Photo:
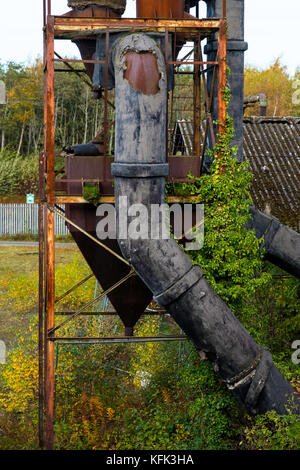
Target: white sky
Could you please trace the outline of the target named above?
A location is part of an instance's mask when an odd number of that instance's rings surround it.
[[[300,14],[300,0],[245,0],[246,7],[245,18],[245,39],[249,45],[249,49],[245,54],[246,64],[263,68],[267,67],[280,55],[282,64],[287,65],[289,74],[294,74],[296,69],[300,64],[299,44]],[[42,8],[43,0],[20,0],[8,1],[0,0],[0,61],[32,62],[38,55],[42,56]],[[77,56],[77,48],[68,41],[56,41],[55,49],[62,55]],[[61,14],[68,11],[67,0],[52,0],[52,5],[53,14]],[[135,0],[127,0],[127,8],[125,15],[129,17],[135,17]]]

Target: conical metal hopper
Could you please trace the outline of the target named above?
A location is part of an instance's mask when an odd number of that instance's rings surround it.
[[[129,266],[89,238],[79,230],[69,223],[68,227],[72,236],[103,290],[107,290],[120,280],[130,272]],[[145,285],[137,275],[130,278],[110,293],[109,292],[108,297],[124,324],[126,335],[132,335],[134,326],[149,304],[152,299],[152,293]],[[78,180],[75,182],[69,182],[67,185],[67,191],[68,195],[81,195],[83,182],[88,179],[103,179],[103,157],[82,157],[68,156],[66,159],[66,179]],[[80,203],[82,204],[66,204],[66,217],[92,236],[97,238],[96,231],[96,227],[101,218],[96,215],[97,208],[92,204]],[[122,257],[117,241],[110,239],[100,241]],[[105,182],[111,185],[111,182]]]

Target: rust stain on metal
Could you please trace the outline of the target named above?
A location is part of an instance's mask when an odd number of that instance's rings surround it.
[[[137,53],[132,51],[127,53],[126,54],[126,69],[124,73],[124,77],[136,91],[139,91],[147,95],[152,95],[157,94],[159,90],[159,85],[160,75],[158,68],[157,60],[153,53],[149,52],[141,53]]]
[[[157,0],[137,0],[136,4],[137,12],[137,17],[142,18],[184,18],[184,0],[163,0],[165,1]]]

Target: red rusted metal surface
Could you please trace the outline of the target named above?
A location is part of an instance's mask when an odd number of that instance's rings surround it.
[[[132,29],[135,31],[144,30],[142,31],[153,30],[164,33],[167,27],[171,33],[176,31],[182,33],[181,37],[190,40],[197,37],[200,29],[203,37],[218,32],[220,24],[220,19],[203,19],[192,18],[180,19],[168,18],[164,19],[152,18],[138,18],[134,19],[130,18],[79,18],[55,17],[55,24],[54,28],[56,39],[60,38],[71,39],[77,37],[84,30],[86,35],[89,31],[92,35],[97,30],[102,31],[109,27],[110,32],[118,31],[122,28]]]
[[[38,295],[39,301],[39,313],[38,336],[38,349],[39,385],[39,446],[42,448],[44,444],[44,399],[45,399],[44,392],[44,235],[44,205],[40,201],[38,210],[39,241],[39,290]],[[39,201],[44,200],[44,154],[40,152],[39,159]]]
[[[111,164],[114,158],[102,155],[95,157],[88,156],[84,157],[78,157],[70,155],[66,157],[66,175],[55,181],[56,190],[63,191],[69,196],[82,196],[83,186],[85,182],[99,182],[100,195],[104,196],[113,195],[113,178],[111,174]],[[177,181],[186,182],[190,181],[187,175],[191,174],[196,177],[200,176],[200,163],[199,156],[180,156],[168,155],[169,171],[168,181]],[[76,166],[77,170],[74,170],[73,161],[76,161]],[[105,172],[103,172],[104,164],[103,163],[106,159]],[[69,187],[72,182],[72,191]],[[73,197],[72,201],[76,201]]]
[[[222,19],[220,23],[219,38],[219,50],[218,55],[219,67],[218,74],[219,72],[218,85],[218,132],[220,136],[225,134],[226,112],[226,103],[224,99],[224,90],[226,86],[227,82],[226,70],[227,66],[226,61],[227,54],[226,43],[226,20]],[[221,175],[224,171],[224,168],[222,166],[220,171]],[[218,158],[222,159],[222,154],[220,154]]]
[[[54,63],[53,59],[54,55],[54,17],[48,17],[46,33],[47,44],[46,53],[46,86],[45,90],[46,106],[45,110],[46,114],[45,120],[46,126],[45,132],[46,144],[46,160],[47,182],[47,202],[49,206],[54,206],[55,202],[55,179],[54,160],[55,152],[54,147],[55,143],[54,134]],[[48,209],[47,214],[47,254],[46,258],[47,274],[46,297],[46,329],[47,333],[54,326],[55,316],[55,310],[54,306],[55,298],[55,246],[54,215]],[[48,337],[45,346],[45,378],[46,382],[45,393],[46,421],[46,449],[53,449],[54,433],[53,427],[54,422],[54,344]]]
[[[184,0],[163,0],[165,1],[157,0],[137,0],[136,5],[137,17],[144,18],[184,18]]]
[[[155,56],[151,53],[144,53],[128,52],[125,57],[126,57],[126,64],[127,68],[124,74],[124,77],[136,91],[140,91],[147,95],[153,95],[159,92],[159,85],[160,75],[158,69],[157,60]]]

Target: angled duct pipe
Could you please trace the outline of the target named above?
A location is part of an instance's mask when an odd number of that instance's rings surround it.
[[[173,239],[134,239],[126,234],[130,227],[127,220],[128,208],[136,204],[135,209],[151,211],[151,204],[164,204],[165,179],[168,169],[165,159],[166,141],[166,96],[167,90],[165,61],[162,54],[156,43],[149,36],[138,33],[119,38],[116,42],[112,53],[115,70],[116,94],[116,123],[115,162],[112,166],[112,171],[115,178],[115,193],[119,244],[124,257],[131,263],[142,280],[152,292],[158,304],[165,307],[182,329],[194,343],[198,351],[204,351],[213,364],[215,369],[240,401],[244,404],[249,412],[254,414],[273,409],[282,414],[286,413],[285,406],[290,398],[297,400],[292,387],[284,378],[272,362],[272,357],[270,353],[257,345],[254,340],[204,278],[200,268],[196,267]],[[148,78],[153,81],[152,91],[148,95],[140,89],[138,83],[128,68],[128,57],[135,62],[135,77],[146,72],[143,63],[143,56],[151,54],[157,63],[158,76],[151,74]],[[150,220],[141,229],[151,234]]]
[[[296,277],[300,278],[300,234],[285,225],[281,224],[279,220],[273,217],[267,215],[253,207],[250,210],[251,218],[247,225],[247,228],[255,230],[257,238],[263,238],[264,240],[262,247],[266,250],[266,258],[273,263]]]

